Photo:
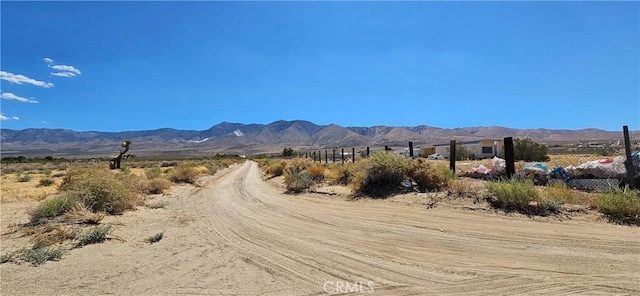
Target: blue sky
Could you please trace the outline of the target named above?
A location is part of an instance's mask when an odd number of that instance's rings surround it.
[[[57,128],[106,131],[143,130],[163,128],[202,130],[220,122],[269,123],[278,120],[308,120],[318,124],[338,124],[344,126],[394,125],[403,126],[427,125],[448,128],[479,126],[570,129],[595,128],[620,131],[622,124],[640,130],[640,2],[13,2],[1,1],[1,128]]]

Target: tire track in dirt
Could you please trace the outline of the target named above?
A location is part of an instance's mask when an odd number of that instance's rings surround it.
[[[617,293],[640,292],[637,286],[639,268],[628,262],[638,262],[639,241],[637,229],[598,224],[599,231],[592,231],[583,225],[541,222],[518,218],[484,216],[471,213],[444,213],[418,208],[385,204],[320,200],[307,196],[284,195],[276,188],[263,181],[255,163],[248,162],[218,182],[208,183],[200,193],[208,202],[207,207],[197,208],[201,216],[210,215],[199,225],[240,252],[250,262],[271,275],[278,285],[293,294],[322,294],[325,282],[365,283],[374,282],[374,291],[394,290],[393,294],[438,292],[438,294],[533,293],[555,294],[596,292]],[[601,233],[605,229],[614,229],[624,234],[619,238]],[[593,263],[609,277],[587,272]],[[606,262],[625,265],[626,272],[613,267]],[[604,287],[613,281],[620,285]],[[270,290],[257,290],[266,294]]]
[[[489,212],[476,212],[444,207],[428,208],[376,200],[344,201],[311,194],[287,195],[281,189],[263,181],[256,163],[246,162],[200,179],[197,187],[181,185],[173,189],[165,209],[152,210],[144,208],[105,220],[116,223],[114,234],[124,238],[126,242],[111,241],[74,250],[59,262],[49,262],[37,268],[23,265],[1,264],[1,295],[66,294],[193,295],[339,295],[343,292],[362,292],[375,295],[489,295],[509,294],[574,295],[640,295],[640,228],[600,223],[585,223],[577,221],[537,221],[529,218]],[[164,230],[166,235],[158,244],[148,245],[143,238]]]

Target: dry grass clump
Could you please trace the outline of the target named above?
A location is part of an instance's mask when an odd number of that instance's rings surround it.
[[[64,178],[58,188],[62,193],[42,202],[31,214],[32,221],[36,221],[43,218],[50,218],[58,216],[69,211],[78,203],[82,204],[93,212],[105,212],[111,214],[119,214],[127,210],[133,209],[139,200],[133,183],[126,175],[120,174],[115,174],[104,168],[93,167],[70,170]]]
[[[197,178],[202,174],[201,168],[193,164],[189,163],[182,163],[168,172],[168,177],[172,182],[179,183],[188,183],[192,184],[196,182]]]
[[[447,187],[451,181],[455,178],[455,176],[448,167],[442,166],[433,167],[428,160],[420,158],[410,162],[408,166],[408,174],[416,183],[420,191],[424,192],[426,191],[439,190]]]
[[[640,190],[632,190],[627,187],[623,189],[617,188],[612,188],[607,192],[599,194],[597,201],[598,209],[610,219],[616,222],[624,224],[631,224],[640,225]]]
[[[266,168],[265,172],[271,177],[275,177],[282,176],[287,165],[287,162],[282,160],[276,160],[274,161],[269,161],[265,164]]]
[[[310,188],[313,183],[311,176],[308,171],[308,168],[312,165],[312,161],[308,159],[304,158],[297,158],[289,162],[284,170],[284,182],[288,191],[291,192],[298,193]]]
[[[307,170],[312,180],[316,183],[320,183],[324,181],[326,176],[326,171],[327,171],[326,167],[320,164],[311,164],[313,165],[309,166]]]
[[[158,166],[154,166],[154,167],[147,168],[144,170],[145,174],[145,175],[149,180],[161,177],[162,173],[162,169]]]
[[[164,191],[170,188],[172,183],[168,180],[163,178],[153,178],[155,179],[148,180],[148,190],[147,192],[151,194],[160,194],[164,193]]]
[[[50,186],[55,184],[55,180],[47,177],[48,178],[43,178],[39,180],[39,182],[38,186],[45,187]]]
[[[450,194],[460,197],[472,197],[479,194],[474,188],[472,184],[468,179],[461,178],[452,179],[448,184],[447,188]]]

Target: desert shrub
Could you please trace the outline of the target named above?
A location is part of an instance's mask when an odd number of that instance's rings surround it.
[[[284,182],[288,191],[291,192],[298,193],[310,188],[313,182],[309,174],[308,169],[312,163],[311,160],[304,158],[297,158],[289,162],[284,170]]]
[[[46,169],[43,169],[42,174],[46,177],[50,177],[52,173],[52,169],[48,168],[44,168]]]
[[[153,179],[158,178],[162,175],[162,170],[160,167],[156,166],[153,167],[145,169],[145,175],[149,180]]]
[[[441,166],[433,167],[431,165],[426,159],[420,158],[410,162],[408,166],[407,173],[416,183],[419,190],[423,192],[429,190],[438,190],[447,187],[450,181],[454,179],[454,175],[449,168]]]
[[[12,261],[15,254],[15,252],[11,252],[4,254],[0,254],[0,264],[1,264]]]
[[[119,173],[115,174],[106,169],[98,168],[74,169],[66,175],[59,186],[59,190],[63,191],[65,195],[74,200],[82,203],[95,212],[99,212],[103,211],[112,214],[119,214],[126,210],[133,209],[139,200],[135,190],[133,177]]]
[[[158,242],[163,238],[164,232],[163,230],[162,232],[160,232],[147,238],[145,241],[151,244]]]
[[[165,161],[161,163],[161,167],[171,167],[176,166],[178,165],[177,161]]]
[[[471,150],[468,148],[461,145],[456,145],[455,152],[455,156],[457,161],[463,160],[474,159],[476,158],[475,153]]]
[[[520,160],[528,162],[536,161],[540,162],[549,161],[548,153],[548,149],[545,145],[536,143],[530,138],[523,139],[513,139],[514,151],[514,159],[519,162]]]
[[[57,172],[59,173],[52,174],[51,177],[54,178],[60,178],[65,176],[67,174],[64,172]]]
[[[47,261],[59,260],[62,257],[66,250],[62,247],[49,247],[36,244],[31,248],[26,248],[19,251],[19,258],[23,261],[28,262],[35,266],[39,265]]]
[[[36,246],[48,246],[62,243],[67,240],[71,238],[71,234],[67,227],[63,225],[54,223],[48,223],[29,227],[25,232],[26,234],[32,236]]]
[[[615,221],[626,223],[640,224],[640,191],[627,188],[621,189],[617,188],[613,188],[607,192],[602,193],[598,195],[597,204],[599,211]]]
[[[309,166],[307,170],[309,174],[309,175],[314,182],[323,182],[325,179],[325,173],[327,169],[323,165],[319,164],[314,164],[310,166]]]
[[[473,191],[473,187],[470,182],[470,181],[462,178],[458,178],[450,181],[447,186],[449,193],[460,197],[470,196],[476,193],[477,193],[474,189]]]
[[[547,215],[558,212],[561,208],[562,201],[552,197],[546,197],[540,194],[536,189],[532,180],[510,180],[508,181],[496,181],[488,182],[486,186],[490,194],[488,201],[494,208],[499,208],[508,211],[516,211],[524,214],[533,215]]]
[[[68,211],[64,213],[64,219],[71,221],[75,221],[76,223],[89,224],[98,224],[105,217],[105,213],[101,212],[94,213],[88,206],[80,202],[76,202],[74,206]]]
[[[111,225],[107,224],[108,225],[103,225],[95,226],[76,234],[77,235],[75,238],[77,241],[76,246],[79,247],[91,244],[100,243],[104,242],[107,238],[106,236],[110,233],[112,229]]]
[[[37,221],[43,218],[50,218],[58,216],[70,210],[74,206],[77,201],[76,197],[68,194],[60,194],[62,195],[57,195],[49,199],[42,201],[31,213],[31,221]]]
[[[511,211],[513,210],[521,212],[529,212],[530,203],[538,199],[538,193],[535,188],[533,183],[529,181],[523,181],[511,180],[502,182],[500,181],[488,182],[486,185],[491,196],[489,200],[490,204],[494,207],[503,209],[507,211]]]
[[[342,185],[346,185],[350,183],[353,177],[352,173],[349,169],[349,165],[331,165],[326,169],[328,170],[327,177],[329,181],[333,184]]]
[[[544,187],[544,191],[543,195],[548,199],[551,199],[564,202],[572,200],[572,193],[570,188],[563,182],[550,182]]]
[[[43,178],[39,180],[39,182],[38,186],[45,187],[50,186],[54,184],[55,184],[55,180],[51,178]]]
[[[272,161],[267,164],[266,169],[266,173],[272,177],[282,176],[287,165],[287,162],[283,161]]]
[[[148,193],[153,194],[160,194],[165,193],[163,192],[171,187],[171,183],[167,179],[161,178],[155,178],[148,181],[148,188],[147,186]]]
[[[404,177],[404,174],[407,170],[409,163],[405,157],[389,153],[374,153],[367,159],[360,162],[364,163],[363,170],[359,170],[354,173],[353,186],[356,193],[364,194],[374,197],[384,197],[397,190]]]
[[[170,180],[176,183],[188,183],[192,184],[196,182],[197,178],[200,174],[199,168],[192,164],[188,163],[182,163],[170,171],[168,176],[169,180]]]
[[[31,181],[32,177],[30,174],[18,174],[16,178],[17,182],[27,182]]]
[[[151,209],[157,209],[164,208],[166,207],[168,203],[165,201],[156,201],[154,202],[150,202],[144,205],[147,207]]]

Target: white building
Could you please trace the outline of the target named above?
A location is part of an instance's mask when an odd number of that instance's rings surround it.
[[[480,159],[491,158],[495,156],[503,157],[503,149],[504,145],[503,140],[495,139],[486,139],[484,140],[471,141],[463,142],[456,142],[456,147],[463,147],[472,153],[473,153],[476,159]],[[450,142],[445,144],[440,144],[434,145],[435,149],[435,153],[441,154],[447,158],[451,157],[450,156]]]

